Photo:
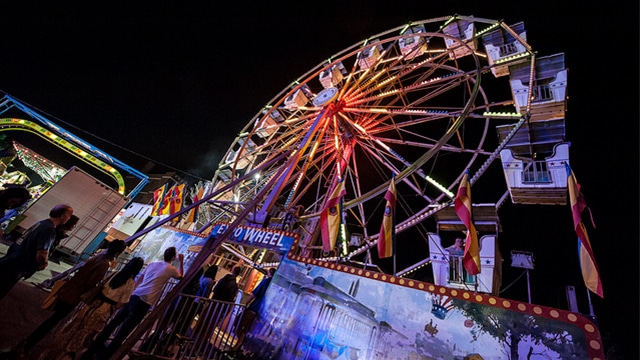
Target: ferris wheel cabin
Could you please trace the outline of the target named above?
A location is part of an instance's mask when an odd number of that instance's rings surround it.
[[[266,116],[256,118],[256,129],[255,134],[261,138],[267,138],[277,131],[281,123],[285,121],[285,120],[281,113],[277,109],[273,109],[270,111],[265,109],[262,114]]]
[[[429,249],[435,285],[465,290],[470,290],[497,295],[501,286],[502,262],[502,257],[498,246],[497,237],[502,230],[495,204],[473,204],[474,225],[479,234],[479,245],[481,265],[481,272],[476,275],[469,275],[464,268],[462,262],[462,254],[450,253],[447,249],[448,245],[443,244],[443,238],[451,237],[445,234],[455,232],[464,236],[463,232],[467,230],[465,226],[457,215],[453,206],[449,206],[435,214],[435,219],[437,223],[437,234],[429,233]]]
[[[523,21],[506,28],[501,28],[482,35],[483,42],[488,58],[488,62],[491,67],[491,71],[495,77],[499,77],[509,75],[509,66],[514,64],[514,62],[521,61],[527,58],[530,53],[527,47],[523,42],[526,42],[526,32]]]
[[[362,71],[366,70],[375,65],[377,60],[380,56],[382,49],[381,45],[376,46],[371,46],[364,49],[357,54],[358,65]],[[378,40],[373,40],[374,42]]]
[[[298,89],[293,93],[286,98],[284,104],[285,102],[285,107],[288,109],[295,109],[301,106],[303,106],[307,104],[309,100],[302,89]]]
[[[462,18],[456,19],[444,26],[443,31],[446,35],[459,39],[464,42],[465,42],[468,47],[462,45],[457,41],[445,37],[445,43],[448,50],[453,50],[450,54],[450,58],[460,58],[471,54],[477,49],[477,41],[475,31],[475,24],[472,19]]]
[[[566,205],[567,177],[564,163],[569,161],[569,145],[565,136],[565,125],[567,70],[564,66],[564,53],[540,58],[536,61],[533,78],[529,121],[516,132],[500,154],[503,170],[513,203],[522,204]],[[522,63],[509,66],[510,80],[514,101],[521,114],[525,114],[531,75],[531,65]],[[515,125],[497,126],[498,137],[502,143],[515,130]]]
[[[253,162],[255,156],[251,156],[244,157],[245,154],[251,154],[257,145],[252,139],[245,137],[238,139],[234,147],[234,150],[229,152],[226,159],[225,158],[225,163],[230,164],[236,163],[235,164],[236,169],[240,170],[244,169]]]
[[[529,94],[529,88],[531,76],[531,66],[529,62],[525,63],[515,64],[509,67],[510,75],[510,83],[513,96],[516,107],[521,113],[525,115],[529,97],[531,97],[531,114],[530,121],[543,121],[555,119],[564,119],[566,110],[567,88],[567,77],[568,69],[565,68],[564,59],[564,53],[559,53],[554,55],[536,58],[532,85],[531,83],[532,94]]]
[[[342,62],[338,62],[338,63],[325,70],[321,72],[319,76],[319,80],[322,85],[325,89],[337,86],[342,80],[347,71]]]
[[[408,60],[412,59],[425,53],[427,49],[427,44],[424,37],[417,35],[415,36],[405,37],[398,39],[398,44],[400,48],[402,54],[405,59]],[[424,25],[420,24],[407,27],[401,33],[402,35],[413,34],[421,33],[426,31]]]
[[[555,121],[540,123],[533,123],[529,126],[524,126],[519,130],[506,148],[500,152],[504,174],[513,203],[520,204],[565,205],[567,196],[567,177],[565,164],[569,159],[569,142],[544,143],[545,139],[551,139]],[[499,136],[504,136],[510,126],[498,127]],[[518,138],[524,139],[518,143]],[[552,152],[546,157],[548,151]]]

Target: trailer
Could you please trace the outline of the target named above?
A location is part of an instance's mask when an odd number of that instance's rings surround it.
[[[39,197],[20,215],[14,220],[15,224],[10,224],[17,232],[22,233],[36,222],[49,217],[49,212],[56,204],[67,204],[73,207],[75,215],[79,217],[79,221],[75,228],[70,231],[67,237],[62,240],[57,249],[64,259],[74,263],[87,258],[91,255],[103,240],[106,234],[104,230],[125,205],[129,201],[127,197],[77,167],[72,167],[61,178]]]

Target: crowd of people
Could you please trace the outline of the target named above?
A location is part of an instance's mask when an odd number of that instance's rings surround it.
[[[51,315],[12,349],[10,353],[0,354],[2,359],[109,359],[113,355],[161,297],[166,284],[172,279],[181,280],[184,273],[184,255],[178,253],[175,247],[165,248],[163,260],[147,263],[139,256],[126,261],[119,271],[114,271],[118,264],[117,258],[127,249],[124,240],[110,240],[106,249],[73,268],[72,275],[64,279],[64,284],[57,292]],[[50,210],[49,217],[38,222],[32,226],[10,246],[5,256],[0,259],[0,300],[21,280],[30,278],[35,272],[46,269],[52,248],[78,223],[79,218],[73,214],[73,207],[60,203]],[[216,282],[218,268],[210,257],[188,285],[184,287],[183,293],[225,302],[234,302],[238,293],[237,279],[241,272],[241,267],[234,267],[231,272]],[[256,287],[250,297],[248,305],[254,312],[275,269],[269,269],[264,281]],[[51,345],[42,354],[31,354],[34,347],[50,333],[52,338]],[[19,205],[19,201],[9,202],[2,211]],[[88,299],[84,296],[97,288],[96,295]],[[179,326],[185,330],[189,327],[190,322],[185,321]],[[0,204],[3,198],[0,190]]]

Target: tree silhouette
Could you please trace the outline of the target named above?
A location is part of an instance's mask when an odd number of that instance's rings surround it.
[[[547,354],[551,351],[557,353],[560,359],[588,359],[586,340],[581,330],[576,326],[556,320],[549,319],[542,317],[534,316],[500,308],[454,299],[453,303],[455,308],[459,309],[467,318],[473,320],[478,331],[474,332],[472,341],[476,341],[481,333],[485,333],[496,339],[507,347],[510,353],[510,359],[520,359],[519,350],[520,341],[529,340],[531,344],[527,353],[523,358],[529,359],[534,355],[540,355]]]

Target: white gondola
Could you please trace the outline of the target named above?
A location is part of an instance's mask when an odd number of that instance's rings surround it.
[[[513,148],[505,148],[500,153],[505,179],[509,188],[512,203],[521,204],[565,205],[567,197],[567,174],[565,166],[569,159],[569,143],[555,144],[553,153],[549,156],[540,160],[533,160],[529,158],[515,156]]]
[[[488,57],[488,61],[491,66],[491,71],[495,77],[499,77],[509,75],[509,65],[513,65],[516,62],[526,59],[529,53],[526,47],[521,41],[505,28],[501,28],[482,35],[483,43]],[[520,39],[526,42],[526,32],[523,21],[508,27],[511,31],[515,32]]]
[[[224,164],[219,166],[218,170],[216,172],[215,177],[223,180],[224,181],[228,181],[230,180],[232,176],[232,172],[231,168],[228,164]]]
[[[501,159],[506,182],[510,192],[512,202],[519,204],[541,204],[562,205],[566,203],[566,182],[567,178],[564,164],[569,158],[569,144],[565,139],[565,119],[560,119],[553,120],[530,122],[519,129],[513,136],[505,148],[501,152]],[[504,125],[497,127],[498,136],[500,141],[504,141],[515,125]]]
[[[438,234],[429,233],[429,249],[435,285],[465,290],[470,290],[490,294],[497,295],[501,287],[502,258],[497,241],[497,234],[501,231],[501,227],[495,204],[473,204],[474,225],[479,233],[479,247],[481,267],[481,273],[472,276],[466,273],[462,264],[462,255],[450,255],[439,234],[441,231],[455,231],[461,233],[467,229],[457,215],[453,207],[448,207],[436,213],[435,217],[437,224]]]
[[[247,156],[244,154],[250,154],[256,148],[256,144],[253,140],[245,138],[239,138],[235,146],[234,145],[235,150],[229,152],[225,160],[225,164],[229,164],[233,166],[235,162],[235,169],[240,170],[245,169],[249,164],[253,162],[255,156]],[[236,161],[241,154],[240,160]],[[243,145],[247,142],[245,146]]]
[[[341,62],[333,65],[331,67],[321,72],[319,76],[319,80],[322,85],[325,89],[327,88],[336,87],[342,80],[344,75],[343,74],[347,71],[344,67]]]
[[[299,107],[306,105],[308,103],[309,99],[305,94],[304,90],[301,88],[291,94],[286,98],[284,103],[286,108],[289,109],[296,109]]]
[[[529,121],[548,120],[565,118],[567,96],[566,92],[567,88],[567,70],[564,64],[564,53],[560,53],[553,55],[544,57],[540,57],[535,60],[535,69],[532,87],[532,94],[529,94],[530,71],[531,67],[530,63],[520,64],[513,65],[509,67],[510,75],[510,83],[514,101],[521,114],[526,112],[527,101],[531,96],[531,117]]]
[[[267,110],[263,111],[263,117],[256,119],[256,133],[259,137],[263,138],[267,138],[272,134],[277,131],[280,123],[284,122],[284,118],[280,112],[276,109],[274,109],[270,112]]]
[[[464,18],[466,19],[459,19],[451,22],[444,27],[443,31],[445,34],[458,39],[467,44],[467,46],[462,45],[461,42],[446,38],[445,41],[447,49],[453,50],[450,54],[450,58],[460,58],[472,54],[477,48],[477,40],[475,37],[475,24],[472,20]]]
[[[373,66],[376,62],[380,55],[381,49],[379,46],[369,46],[357,54],[358,64],[361,70],[366,70]]]
[[[414,36],[399,38],[398,43],[402,54],[405,59],[408,60],[412,59],[425,53],[427,49],[427,44],[425,38],[419,35]],[[425,26],[421,24],[407,27],[401,34],[403,35],[412,34],[425,33]]]

